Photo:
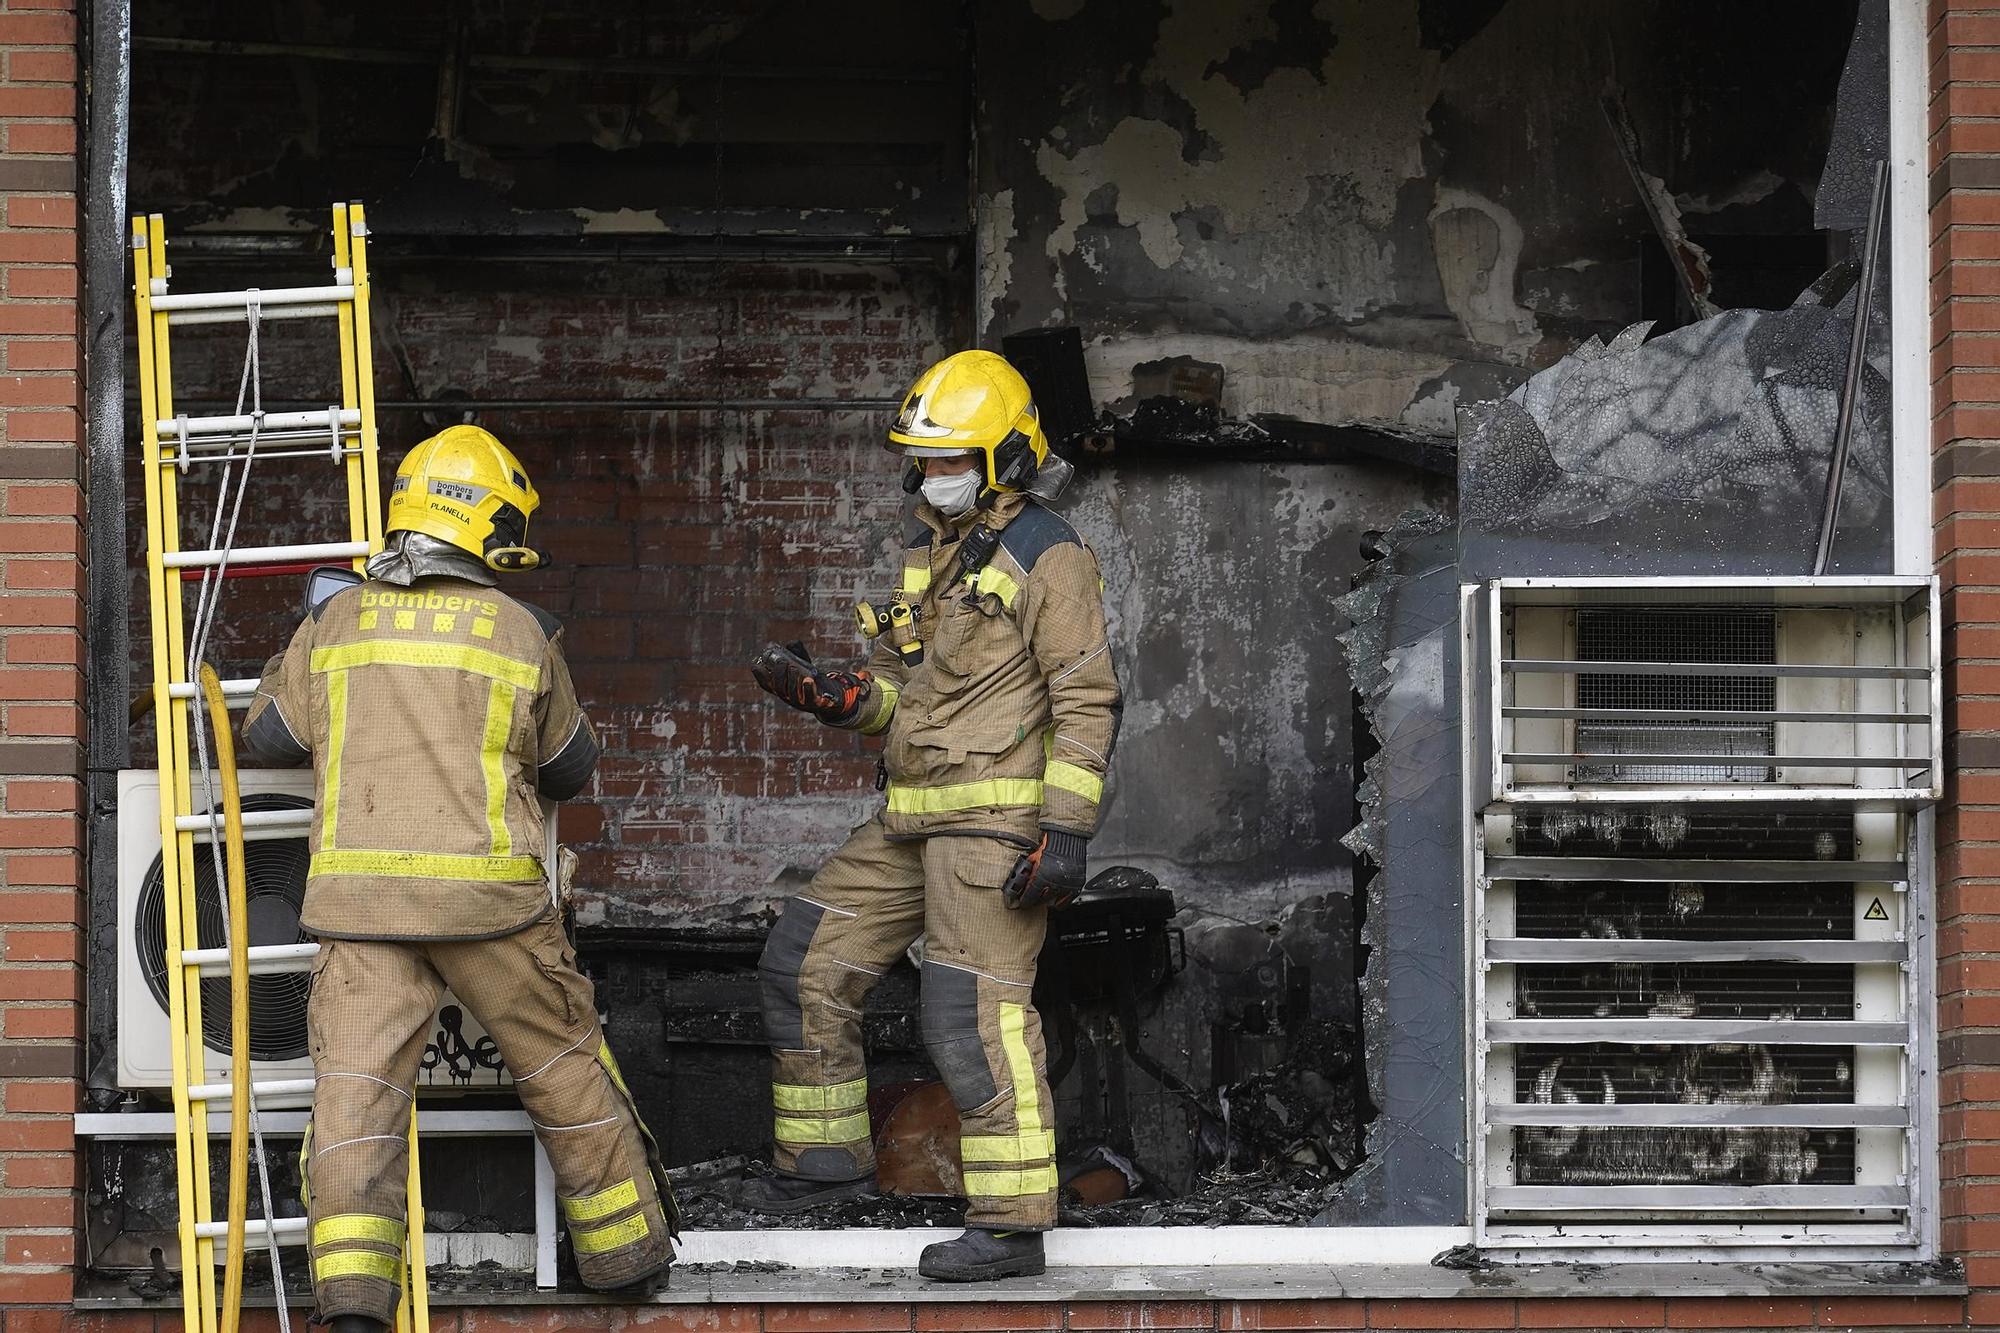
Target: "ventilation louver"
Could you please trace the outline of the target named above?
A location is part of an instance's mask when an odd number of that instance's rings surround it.
[[[1473,804],[1470,809],[1473,932],[1476,1230],[1486,1247],[1744,1245],[1907,1247],[1917,1241],[1930,1071],[1921,1056],[1928,1003],[1923,873],[1911,863],[1914,810],[1936,795],[1934,589],[1928,579],[1828,581],[1506,581],[1464,589]]]

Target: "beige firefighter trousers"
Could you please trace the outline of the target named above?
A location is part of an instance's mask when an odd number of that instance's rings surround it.
[[[999,890],[1023,849],[991,837],[946,835],[890,842],[879,816],[860,827],[820,870],[806,892],[789,900],[769,939],[760,964],[766,1034],[774,1052],[775,1164],[783,1174],[839,1182],[872,1174],[874,1165],[859,1019],[865,995],[921,933],[926,936],[921,977],[922,1026],[927,1048],[959,1108],[967,1225],[1011,1229],[1047,1229],[1056,1221],[1053,1113],[1040,1020],[1030,997],[1046,928],[1047,909],[1008,910]]]
[[[303,1153],[315,1292],[321,1319],[349,1313],[390,1321],[401,1291],[408,1128],[412,1091],[441,994],[446,985],[493,1038],[549,1157],[581,1277],[592,1288],[607,1289],[642,1280],[671,1262],[674,1209],[670,1193],[662,1198],[657,1150],[635,1110],[597,1020],[593,991],[559,925],[551,918],[495,940],[398,942],[322,939],[309,998],[309,1038],[317,1081],[311,1123]]]

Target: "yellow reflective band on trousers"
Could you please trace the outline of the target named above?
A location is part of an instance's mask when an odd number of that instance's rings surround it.
[[[999,1017],[1002,1046],[1013,1086],[1015,1121],[1020,1139],[1038,1139],[1045,1131],[1040,1108],[1037,1072],[1025,1038],[1026,1008],[1023,1004],[1002,1002]],[[1056,1173],[1053,1165],[1030,1170],[965,1172],[966,1192],[994,1196],[1035,1194],[1056,1188]],[[1049,1156],[1053,1156],[1052,1130],[1048,1130],[1051,1139]]]
[[[394,1283],[400,1281],[401,1262],[399,1257],[371,1251],[349,1250],[323,1255],[315,1259],[313,1267],[314,1280],[321,1282],[347,1277],[369,1277]]]
[[[1011,608],[1019,593],[1018,584],[1007,574],[989,564],[976,574],[967,576],[966,583],[977,597],[996,593],[1005,607]]]
[[[324,777],[320,787],[319,808],[321,847],[329,850],[334,848],[345,736],[347,722],[348,678],[344,670],[330,673],[327,680],[327,695],[329,714],[329,735]]]
[[[927,563],[922,565],[906,564],[902,572],[901,591],[906,594],[919,595],[928,590],[932,580],[931,572]]]
[[[322,1219],[313,1226],[312,1243],[316,1248],[355,1242],[368,1242],[400,1248],[405,1240],[405,1225],[400,1219],[368,1214],[345,1214]]]
[[[1075,794],[1093,803],[1101,802],[1103,787],[1103,780],[1088,770],[1062,760],[1052,760],[1047,763],[1043,779],[1046,784]]]
[[[571,1229],[571,1238],[576,1251],[581,1254],[599,1254],[618,1249],[645,1239],[651,1233],[644,1214],[640,1213],[617,1223],[590,1230]]]
[[[887,794],[887,809],[897,814],[932,814],[987,807],[1040,806],[1043,798],[1043,782],[1039,779],[993,779],[984,781],[935,787],[911,787],[890,783]]]
[[[482,770],[484,775],[486,816],[489,829],[491,855],[497,858],[510,856],[512,850],[511,836],[505,817],[508,783],[505,765],[507,746],[512,731],[516,689],[510,682],[497,679],[491,682],[482,740]]]
[[[1001,1170],[966,1170],[961,1177],[966,1195],[989,1197],[1018,1197],[1041,1194],[1055,1189],[1058,1182],[1057,1170],[1052,1164],[1036,1168]]]
[[[338,671],[366,665],[383,665],[461,670],[498,680],[523,689],[536,689],[539,683],[540,666],[519,662],[490,650],[456,644],[382,640],[373,640],[313,650],[310,661],[311,669],[316,674]]]
[[[526,883],[542,878],[543,866],[534,856],[492,857],[358,850],[329,850],[313,854],[308,872],[312,875],[371,875],[392,878],[415,878],[510,883]]]
[[[829,1119],[805,1119],[779,1116],[775,1121],[775,1138],[782,1142],[793,1144],[845,1144],[866,1141],[870,1135],[869,1115],[863,1112]]]
[[[1053,1158],[1055,1145],[1053,1131],[1042,1130],[1013,1135],[961,1136],[961,1161],[967,1164],[982,1163],[1019,1164]]]
[[[628,1179],[596,1194],[561,1201],[565,1215],[571,1223],[590,1221],[605,1217],[637,1204],[639,1196],[636,1180]]]
[[[865,1105],[867,1098],[867,1082],[865,1078],[828,1086],[773,1084],[773,1103],[778,1110],[800,1112],[846,1110]]]

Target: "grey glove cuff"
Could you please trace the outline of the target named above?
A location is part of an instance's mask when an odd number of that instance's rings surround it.
[[[1086,859],[1089,838],[1061,828],[1045,828],[1048,854],[1081,862]]]

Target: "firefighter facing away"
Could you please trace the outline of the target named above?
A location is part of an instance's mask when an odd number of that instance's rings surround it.
[[[400,1290],[409,1114],[428,1030],[446,985],[493,1038],[551,1160],[581,1278],[595,1289],[626,1287],[665,1273],[678,1220],[658,1157],[598,1024],[593,992],[553,911],[543,857],[546,829],[538,796],[562,801],[580,792],[595,767],[599,747],[575,696],[554,618],[497,590],[495,571],[536,568],[543,557],[526,544],[527,523],[540,501],[516,456],[485,430],[460,424],[421,443],[401,463],[388,507],[386,549],[367,563],[368,580],[321,601],[265,670],[243,729],[246,742],[271,761],[314,766],[317,801],[302,925],[320,940],[308,1005],[316,1093],[303,1158],[318,1316],[341,1333],[368,1333],[392,1318]]]
[[[1042,505],[1068,479],[1068,465],[1051,455],[1026,380],[998,354],[967,350],[932,366],[908,393],[887,442],[906,457],[905,490],[921,493],[920,530],[905,552],[898,591],[886,612],[860,607],[864,631],[880,629],[867,670],[818,668],[795,649],[766,648],[754,667],[760,686],[830,725],[885,737],[886,804],[824,864],[806,891],[786,902],[761,958],[764,1021],[774,1056],[775,1176],[748,1184],[743,1201],[758,1210],[782,1214],[873,1191],[874,1166],[859,1021],[864,996],[922,934],[921,999],[924,1040],[959,1109],[967,1230],[924,1251],[919,1272],[934,1279],[968,1281],[1043,1272],[1043,1233],[1057,1220],[1053,1114],[1041,1025],[1030,997],[1049,912],[1079,893],[1122,704],[1108,649],[1098,563],[1070,524]]]

